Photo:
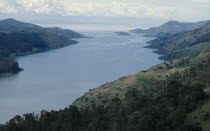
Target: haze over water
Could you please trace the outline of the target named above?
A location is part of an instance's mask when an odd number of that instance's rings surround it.
[[[79,32],[86,36],[92,37],[94,38],[88,38],[76,39],[81,43],[58,49],[46,52],[33,54],[17,58],[20,64],[20,66],[25,69],[18,74],[5,78],[0,79],[0,119],[0,123],[3,123],[16,115],[22,115],[23,113],[38,112],[42,110],[49,110],[53,109],[55,110],[62,109],[68,106],[77,98],[81,96],[90,89],[95,88],[102,84],[118,79],[120,77],[129,75],[146,69],[161,62],[158,58],[158,55],[153,53],[154,50],[143,48],[146,44],[145,42],[150,40],[153,38],[146,38],[139,34],[131,33],[131,36],[120,36],[112,31],[92,31],[91,30]]]

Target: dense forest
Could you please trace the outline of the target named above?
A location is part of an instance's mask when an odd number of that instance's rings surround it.
[[[7,19],[0,21],[0,75],[4,73],[11,73],[18,72],[21,70],[19,66],[17,61],[15,61],[14,56],[21,55],[29,54],[32,53],[49,49],[54,49],[59,48],[73,44],[74,44],[78,43],[76,41],[71,39],[72,38],[80,38],[84,37],[84,36],[71,30],[58,28],[43,28],[43,27],[32,24],[22,22],[12,19]]]
[[[210,98],[210,43],[208,38],[210,30],[208,25],[204,25],[203,27],[188,31],[175,34],[167,34],[160,36],[151,42],[149,46],[151,48],[155,48],[166,51],[161,58],[168,60],[168,61],[152,67],[150,69],[128,76],[122,77],[115,81],[102,85],[99,87],[91,90],[81,97],[76,100],[73,104],[63,110],[55,111],[41,111],[40,114],[29,113],[22,116],[17,115],[6,123],[0,126],[0,131],[84,131],[88,130],[93,131],[105,131],[109,130],[116,131],[169,131],[173,130],[184,131],[198,131],[210,129],[210,109],[209,111]],[[183,55],[171,55],[173,51],[182,52],[187,51],[187,53]],[[155,44],[155,41],[160,41]]]
[[[15,60],[11,55],[10,57],[10,53],[8,51],[4,50],[0,50],[0,76],[1,74],[10,73],[16,73],[22,70],[19,66],[18,62],[16,61]]]

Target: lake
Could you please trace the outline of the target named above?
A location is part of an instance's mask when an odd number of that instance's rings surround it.
[[[20,66],[25,69],[18,74],[0,79],[0,123],[4,123],[16,115],[21,115],[24,113],[28,113],[33,112],[37,113],[43,109],[45,110],[58,109],[62,109],[68,106],[77,98],[81,96],[90,89],[95,88],[102,84],[112,81],[120,77],[132,74],[145,69],[162,62],[162,61],[158,59],[158,55],[154,53],[152,49],[143,48],[146,44],[146,42],[153,38],[147,38],[140,34],[131,33],[131,36],[122,36],[118,35],[112,31],[93,31],[90,30],[86,31],[80,31],[80,33],[86,36],[92,37],[94,38],[87,38],[75,39],[80,42],[79,44],[71,45],[67,47],[46,52],[38,53],[20,57],[18,59]]]

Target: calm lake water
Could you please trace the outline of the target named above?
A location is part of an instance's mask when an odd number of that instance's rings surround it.
[[[150,40],[153,38],[146,38],[141,35],[143,34],[132,34],[129,36],[120,36],[111,31],[81,31],[82,35],[93,37],[93,38],[76,39],[81,43],[63,48],[41,53],[32,54],[18,58],[20,65],[25,70],[18,74],[5,78],[0,79],[0,123],[4,123],[8,120],[16,115],[22,115],[23,113],[38,112],[41,110],[62,109],[68,106],[77,98],[81,96],[90,89],[95,88],[104,83],[112,81],[120,77],[132,74],[142,70],[149,69],[147,68],[162,62],[158,59],[158,55],[153,53],[153,50],[143,48],[146,44],[145,42]]]

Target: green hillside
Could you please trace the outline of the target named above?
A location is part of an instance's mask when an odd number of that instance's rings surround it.
[[[144,71],[128,76],[120,78],[117,80],[103,85],[98,88],[94,89],[87,93],[86,94],[75,101],[74,101],[73,105],[80,107],[78,108],[83,108],[92,104],[106,104],[110,102],[108,101],[114,98],[115,97],[119,97],[122,101],[125,96],[126,91],[131,87],[136,88],[142,91],[146,90],[151,93],[155,93],[152,91],[157,91],[162,87],[161,83],[164,81],[168,81],[172,79],[172,81],[174,77],[179,77],[175,79],[183,84],[189,84],[192,82],[191,81],[200,83],[207,84],[206,87],[210,86],[210,72],[206,72],[208,73],[206,74],[203,73],[208,70],[207,69],[203,70],[196,70],[197,66],[208,58],[210,57],[210,56],[206,55],[209,51],[210,53],[210,48],[204,52],[203,51],[196,55],[171,61],[172,62],[165,62],[163,63],[150,68],[150,69]],[[190,78],[188,78],[187,74],[193,73],[190,71],[198,71]],[[179,79],[180,75],[185,75],[182,77],[186,76],[186,78],[180,78]],[[156,87],[159,85],[160,83],[160,87]],[[196,77],[198,76],[196,75],[202,75],[200,76]],[[203,66],[202,64],[201,67]],[[197,74],[200,73],[202,74]],[[197,78],[192,78],[195,77]],[[193,80],[188,80],[191,79]]]
[[[159,37],[149,42],[148,48],[152,48],[157,49],[156,53],[163,55],[164,56],[160,57],[161,59],[168,60],[172,60],[172,59],[184,57],[193,54],[198,53],[202,50],[206,48],[210,48],[209,41],[210,43],[210,24],[208,24],[200,28],[185,32],[181,33],[173,34],[167,34]]]
[[[6,73],[12,73],[21,71],[17,61],[15,61],[14,57],[18,55],[23,55],[32,53],[49,49],[63,48],[62,47],[77,43],[77,41],[70,39],[73,38],[78,38],[84,37],[84,36],[71,30],[66,30],[59,28],[43,28],[43,27],[28,23],[21,22],[10,18],[11,19],[7,19],[0,21],[0,76],[1,76]]]
[[[195,131],[208,130],[210,122],[209,116],[210,86],[210,52],[208,34],[209,29],[207,24],[203,27],[193,30],[176,34],[162,35],[151,42],[149,47],[158,49],[157,52],[163,54],[162,58],[166,57],[165,59],[170,61],[156,65],[147,70],[139,72],[135,74],[119,78],[118,80],[102,85],[99,87],[91,90],[76,100],[75,100],[73,104],[63,110],[55,111],[41,111],[39,115],[33,113],[29,113],[22,116],[16,116],[5,124],[0,126],[0,130],[5,131],[23,130],[38,131],[93,131],[106,131],[108,130],[119,131]],[[176,51],[176,55],[170,55]]]
[[[79,34],[70,30],[64,30],[57,28],[60,30],[58,31],[53,28],[45,28],[35,25],[18,21],[13,19],[8,19],[0,21],[0,40],[1,44],[0,45],[0,49],[5,49],[11,52],[12,53],[19,55],[20,54],[25,54],[40,50],[52,49],[59,48],[72,44],[76,44],[77,42],[73,40],[70,39],[70,37],[67,37],[67,34],[72,34],[72,36],[74,35],[79,36]],[[80,37],[82,36],[81,34]]]

